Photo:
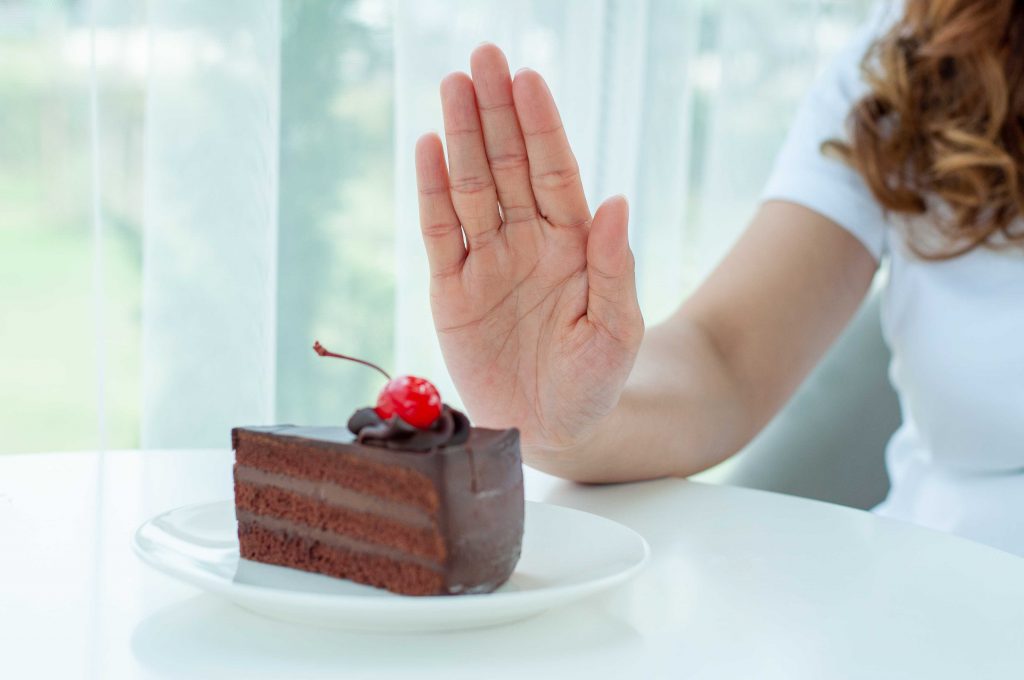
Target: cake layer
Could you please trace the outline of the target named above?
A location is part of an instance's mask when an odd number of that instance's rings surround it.
[[[368,542],[338,533],[320,529],[289,520],[256,514],[246,511],[235,511],[239,524],[248,524],[265,528],[270,531],[278,532],[288,536],[321,543],[328,546],[353,552],[405,561],[440,571],[442,567],[442,563],[435,559],[411,555],[397,547]]]
[[[236,477],[235,494],[237,510],[257,516],[286,520],[300,526],[343,535],[365,543],[386,546],[441,563],[446,558],[446,546],[436,526],[431,523],[416,526],[375,514],[362,512],[273,486],[258,485],[241,481]]]
[[[426,528],[434,528],[436,523],[430,514],[416,506],[384,499],[341,486],[332,482],[307,480],[274,473],[238,464],[233,472],[236,483],[250,484],[258,486],[271,486],[322,501],[331,505],[376,515],[412,526]]]
[[[359,546],[345,545],[339,542],[331,544],[317,539],[315,532],[311,535],[282,521],[256,518],[240,512],[239,521],[239,534],[242,558],[309,571],[345,579],[407,595],[433,595],[446,593],[444,573],[433,566],[401,555],[388,552],[370,552],[365,545]]]
[[[315,481],[328,481],[340,486],[408,505],[412,505],[432,513],[437,511],[440,501],[434,484],[429,475],[408,465],[394,465],[360,456],[352,450],[340,450],[336,443],[301,437],[282,436],[275,433],[236,428],[234,433],[237,464],[291,477]],[[412,454],[391,454],[408,457]]]

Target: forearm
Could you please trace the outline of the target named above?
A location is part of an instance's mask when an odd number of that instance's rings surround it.
[[[874,275],[876,264],[869,252],[849,233],[817,213],[793,204],[769,203],[762,206],[748,230],[725,259],[671,319],[647,332],[632,373],[616,407],[569,451],[525,451],[528,464],[578,481],[607,482],[692,474],[717,464],[743,447],[778,411],[856,311]]]
[[[623,196],[608,199],[591,215],[575,160],[548,87],[537,73],[524,69],[511,78],[505,56],[492,45],[482,45],[471,56],[472,77],[452,73],[441,83],[442,103],[448,147],[447,156],[437,135],[425,135],[417,144],[417,177],[422,232],[431,269],[432,309],[447,367],[474,421],[482,427],[519,426],[527,464],[579,481],[609,482],[692,474],[732,455],[770,419],[854,312],[877,265],[870,252],[853,236],[821,214],[794,204],[771,200],[760,207],[748,230],[710,277],[670,321],[650,330],[638,351],[644,327],[636,294],[634,261],[628,243],[628,206]]]
[[[685,315],[685,308],[675,318],[648,331],[625,389],[616,407],[581,444],[567,450],[525,449],[524,455],[529,464],[552,474],[582,482],[616,482],[672,476],[687,476],[717,464],[742,447],[752,435],[752,426],[727,365],[707,333]]]

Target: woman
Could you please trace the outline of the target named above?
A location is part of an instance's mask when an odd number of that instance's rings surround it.
[[[608,482],[697,473],[737,452],[772,418],[859,308],[883,256],[891,263],[883,301],[883,325],[894,356],[890,375],[901,397],[904,421],[886,451],[892,489],[878,513],[953,532],[1024,555],[1024,181],[1024,3],[1020,0],[908,0],[897,16],[877,15],[811,90],[786,141],[756,216],[729,255],[669,320],[644,332],[627,238],[628,209],[624,197],[609,198],[591,215],[555,104],[540,75],[524,69],[511,79],[504,56],[494,45],[480,46],[471,57],[472,77],[452,73],[441,84],[448,163],[437,135],[423,136],[416,148],[422,230],[430,262],[434,319],[448,368],[473,419],[482,426],[520,426],[527,463],[556,475],[581,481]]]

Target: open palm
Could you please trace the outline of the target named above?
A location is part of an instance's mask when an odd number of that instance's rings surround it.
[[[437,135],[422,136],[416,149],[421,225],[431,269],[432,313],[446,363],[472,419],[480,426],[521,428],[525,446],[557,450],[578,444],[616,404],[643,336],[643,323],[637,302],[632,258],[627,239],[628,208],[622,196],[607,200],[592,217],[585,198],[577,165],[549,90],[539,74],[523,69],[512,81],[504,54],[492,44],[475,49],[471,59],[472,78],[460,72],[448,76],[440,85],[449,164]]]

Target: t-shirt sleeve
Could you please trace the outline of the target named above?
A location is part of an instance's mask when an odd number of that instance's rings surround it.
[[[860,71],[860,64],[872,41],[883,32],[892,17],[880,5],[850,43],[837,56],[817,80],[802,102],[761,196],[762,201],[783,200],[802,205],[829,218],[851,233],[880,261],[886,247],[886,219],[884,210],[874,198],[861,176],[840,159],[822,152],[822,144],[829,139],[846,139],[845,123],[852,106],[867,90]]]

